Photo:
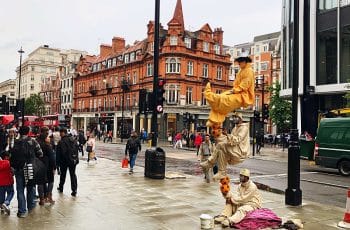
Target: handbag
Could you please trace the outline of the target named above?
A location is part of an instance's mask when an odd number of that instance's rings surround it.
[[[122,168],[128,168],[128,166],[129,162],[127,158],[124,158],[122,161]]]
[[[92,146],[90,146],[88,145],[86,149],[87,152],[92,152]]]
[[[94,159],[96,155],[95,152],[91,151],[92,152],[88,152],[88,157],[90,160]]]

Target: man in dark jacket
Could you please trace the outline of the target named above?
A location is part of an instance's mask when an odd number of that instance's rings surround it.
[[[30,130],[28,126],[22,126],[19,131],[20,135],[20,139],[15,141],[14,147],[11,151],[11,157],[10,159],[11,165],[14,169],[14,172],[16,180],[16,186],[18,205],[18,211],[17,215],[19,218],[23,218],[27,216],[27,208],[29,212],[31,210],[35,207],[34,197],[35,195],[35,186],[32,184],[26,184],[26,179],[24,173],[24,166],[26,162],[33,162],[33,158],[37,157],[42,159],[43,153],[38,142],[34,139],[28,136],[29,130]],[[24,193],[25,186],[27,190],[27,201]],[[39,177],[34,179],[40,179]]]
[[[79,147],[79,151],[82,152],[82,156],[84,156],[84,146],[86,142],[86,141],[83,130],[79,130],[78,137]]]
[[[133,167],[134,167],[138,151],[141,151],[141,144],[136,132],[134,131],[132,131],[131,136],[128,140],[126,146],[125,152],[125,156],[127,156],[128,151],[129,153],[130,170],[130,174],[134,173],[133,172]]]
[[[75,197],[77,193],[77,178],[75,170],[76,170],[76,166],[79,162],[78,153],[78,147],[76,141],[73,137],[69,137],[67,134],[67,129],[63,127],[60,131],[61,139],[58,145],[57,150],[59,153],[61,157],[61,170],[59,187],[57,188],[60,193],[64,192],[63,191],[64,186],[66,177],[67,169],[69,169],[70,176],[71,182],[71,188],[72,192],[71,195]]]

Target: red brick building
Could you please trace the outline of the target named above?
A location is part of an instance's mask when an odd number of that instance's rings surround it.
[[[128,130],[133,128],[138,131],[144,128],[150,132],[150,125],[151,115],[138,114],[139,93],[142,88],[152,92],[153,82],[153,56],[154,22],[150,21],[147,26],[147,37],[141,41],[136,41],[131,45],[126,45],[124,38],[114,37],[111,45],[100,45],[100,54],[96,56],[83,56],[77,67],[77,75],[74,80],[74,100],[73,125],[77,128],[97,128],[103,130],[113,130],[114,138],[119,133],[122,116],[127,123]],[[202,93],[204,87],[202,83],[203,78],[209,78],[213,84],[213,88],[218,92],[232,88],[232,83],[228,78],[231,63],[229,57],[223,51],[223,32],[221,28],[212,29],[207,23],[195,32],[185,30],[181,0],[178,0],[173,17],[168,23],[168,30],[161,26],[160,33],[160,51],[159,78],[166,80],[164,113],[158,119],[160,138],[164,138],[167,132],[171,130],[176,131],[185,128],[193,130],[199,127],[204,127],[209,110]],[[121,87],[125,80],[130,86],[130,90],[124,94],[124,111],[122,111],[123,91]],[[191,122],[184,123],[183,116],[186,112],[191,114]]]
[[[59,74],[58,74],[43,78],[42,81],[40,94],[43,99],[45,104],[45,108],[44,115],[57,114],[61,113],[61,102],[60,98],[61,94],[61,83],[60,79]]]

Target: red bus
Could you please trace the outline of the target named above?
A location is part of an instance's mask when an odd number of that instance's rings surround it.
[[[37,116],[24,116],[24,125],[30,127],[30,131],[29,136],[33,136],[32,137],[36,136],[39,132],[39,130],[42,125],[42,123],[39,117]],[[0,115],[0,125],[2,125],[6,127],[7,128],[11,128],[14,126],[20,126],[22,123],[22,118],[20,117],[18,121],[15,121],[14,119],[14,115],[12,114],[8,115]]]
[[[41,119],[42,125],[45,126],[49,127],[50,129],[56,127],[64,127],[69,129],[70,128],[71,116],[72,115],[68,115],[56,114],[54,115],[50,115],[42,116]]]

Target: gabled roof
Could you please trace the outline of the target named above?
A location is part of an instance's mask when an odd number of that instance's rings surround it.
[[[207,32],[208,33],[212,33],[213,32],[209,24],[207,22],[206,24],[202,26],[202,27],[199,31]]]

